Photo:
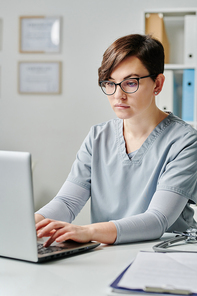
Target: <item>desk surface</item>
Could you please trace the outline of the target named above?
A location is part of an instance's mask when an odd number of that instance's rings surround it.
[[[152,251],[152,246],[156,244],[158,241],[137,243],[114,246],[110,246],[102,245],[95,249],[89,252],[64,259],[37,264],[4,258],[0,258],[0,295],[5,296],[41,296],[45,295],[50,296],[101,296],[107,295],[108,287],[109,285],[116,277],[135,257],[139,250]],[[165,238],[169,238],[168,234]]]

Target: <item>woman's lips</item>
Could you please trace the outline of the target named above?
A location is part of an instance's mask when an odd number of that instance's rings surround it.
[[[130,108],[128,105],[124,104],[115,104],[114,107],[120,109],[125,109]]]

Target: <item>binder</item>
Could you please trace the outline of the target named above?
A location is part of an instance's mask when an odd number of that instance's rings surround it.
[[[157,107],[161,109],[162,111],[167,112],[165,111],[173,112],[173,114],[181,118],[182,116],[182,71],[165,70],[164,72],[165,80],[162,91],[161,92],[157,97],[156,95],[156,103]]]
[[[165,55],[165,63],[169,63],[170,47],[168,39],[166,32],[165,27],[163,16],[163,14],[153,13],[149,14],[146,14],[145,27],[145,33],[148,34],[152,35],[153,37],[157,39],[163,44]]]
[[[176,71],[174,74],[174,83],[173,100],[173,114],[181,118],[182,118],[182,79],[183,75],[182,71]]]
[[[194,64],[197,62],[197,56],[196,58],[197,52],[197,39],[196,41],[197,33],[197,20],[195,15],[186,15],[184,18],[184,63],[189,65]]]
[[[173,70],[165,70],[164,73],[165,79],[162,91],[160,92],[158,96],[156,96],[156,104],[158,108],[165,112],[166,111],[174,112],[173,111],[173,102],[174,84],[174,75]]]
[[[194,69],[187,69],[183,71],[183,81],[182,100],[182,119],[186,121],[193,121],[194,119],[194,77],[195,73]]]

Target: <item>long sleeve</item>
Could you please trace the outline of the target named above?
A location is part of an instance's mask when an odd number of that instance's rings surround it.
[[[116,244],[123,243],[133,242],[147,240],[156,239],[162,236],[165,231],[176,221],[185,207],[188,201],[186,198],[178,194],[168,191],[157,191],[154,195],[152,200],[148,208],[144,213],[132,216],[118,220],[111,220],[116,225],[117,231],[117,235]],[[185,221],[185,225],[181,225],[181,229],[185,226],[187,229],[187,224]]]
[[[90,194],[90,190],[88,190],[69,181],[66,181],[54,199],[47,204],[35,213],[40,214],[46,218],[48,218],[67,222],[71,223],[75,218],[77,215],[81,210],[89,198]]]

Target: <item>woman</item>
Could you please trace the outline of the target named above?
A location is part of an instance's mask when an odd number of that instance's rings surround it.
[[[161,92],[164,81],[164,50],[160,42],[149,36],[133,34],[117,40],[105,51],[99,73],[99,85],[107,96],[112,107],[118,118],[92,127],[78,153],[69,176],[57,195],[52,201],[35,214],[38,237],[51,236],[44,246],[48,247],[54,240],[58,242],[70,239],[80,242],[87,242],[93,240],[109,244],[125,243],[159,238],[166,231],[178,230],[183,231],[191,226],[196,227],[196,223],[193,218],[193,211],[190,207],[190,203],[197,203],[197,131],[180,119],[172,114],[161,111],[155,104],[155,96]],[[91,195],[91,207],[92,225],[78,226],[70,224],[85,204]]]

